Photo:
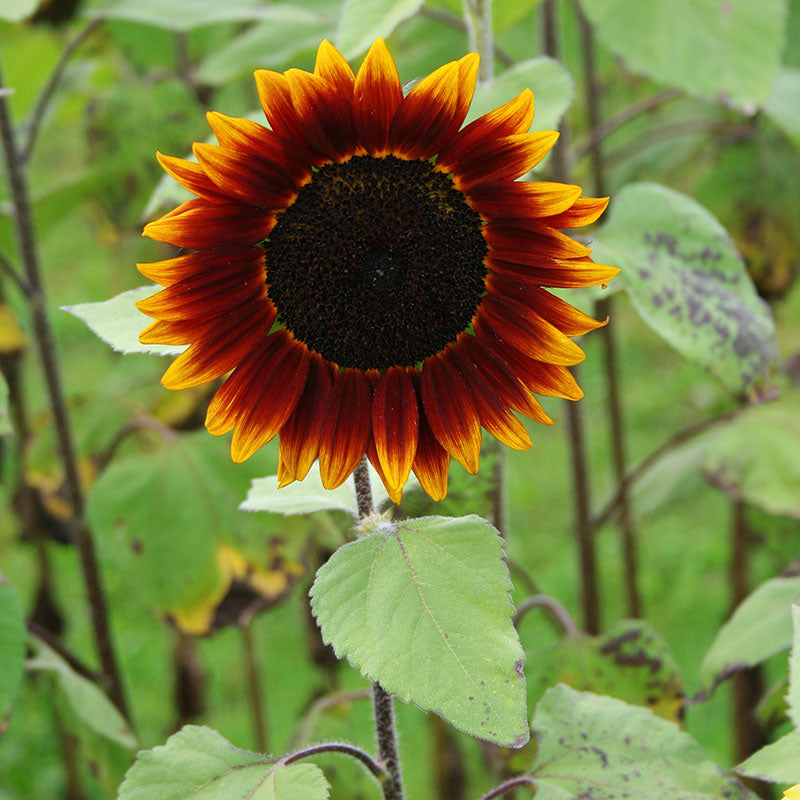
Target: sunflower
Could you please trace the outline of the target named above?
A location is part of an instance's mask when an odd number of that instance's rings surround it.
[[[473,474],[478,468],[482,428],[513,449],[527,450],[532,442],[514,411],[546,424],[553,424],[531,392],[576,400],[583,396],[568,368],[585,357],[571,338],[601,325],[541,287],[581,287],[608,282],[619,270],[592,262],[588,248],[559,231],[595,222],[608,200],[582,197],[580,186],[516,180],[543,159],[559,134],[531,131],[534,103],[530,90],[463,127],[475,86],[479,55],[472,53],[438,68],[405,93],[384,40],[375,41],[356,75],[330,42],[320,44],[313,72],[256,70],[258,95],[270,127],[210,111],[207,119],[220,144],[194,144],[195,162],[158,154],[162,168],[197,196],[145,227],[145,236],[191,251],[165,261],[139,265],[140,272],[166,288],[137,305],[156,321],[141,333],[141,342],[191,345],[169,366],[161,382],[171,390],[194,386],[232,372],[210,402],[205,426],[215,435],[233,432],[231,458],[240,463],[278,433],[280,485],[303,479],[316,459],[326,488],[341,485],[366,453],[396,502],[412,470],[433,500],[445,497],[451,456]]]

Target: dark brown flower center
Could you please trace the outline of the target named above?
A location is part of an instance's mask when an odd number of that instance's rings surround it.
[[[295,336],[326,359],[344,367],[385,369],[393,365],[411,366],[440,351],[469,325],[484,293],[486,243],[481,232],[481,220],[447,176],[435,171],[429,162],[364,156],[320,168],[289,208],[279,214],[276,225],[265,244],[269,294],[278,309],[279,319]]]

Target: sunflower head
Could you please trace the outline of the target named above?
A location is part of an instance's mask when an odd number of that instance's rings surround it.
[[[166,288],[138,304],[155,321],[140,334],[142,342],[190,345],[163,374],[163,385],[177,390],[229,375],[210,403],[206,424],[213,435],[233,431],[232,458],[241,462],[278,433],[280,485],[303,479],[317,458],[325,487],[341,485],[366,452],[394,500],[399,500],[411,469],[434,500],[445,497],[451,456],[471,472],[477,471],[482,428],[512,448],[527,449],[532,443],[514,411],[552,425],[532,393],[578,399],[582,394],[568,368],[585,357],[571,338],[602,325],[549,293],[545,287],[581,287],[608,282],[619,270],[592,262],[589,249],[560,231],[595,222],[608,200],[582,197],[580,186],[518,180],[542,159],[558,138],[555,132],[530,133],[534,97],[529,90],[463,127],[475,86],[479,56],[473,53],[436,69],[405,95],[386,43],[376,40],[356,75],[330,42],[320,44],[314,72],[257,70],[254,78],[269,127],[210,111],[207,119],[220,144],[194,144],[195,162],[157,154],[164,169],[197,196],[145,227],[143,234],[186,251],[170,260],[139,265],[140,272]]]

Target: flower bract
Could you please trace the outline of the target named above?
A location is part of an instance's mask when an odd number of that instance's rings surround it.
[[[585,357],[572,338],[602,325],[547,291],[547,287],[582,287],[608,282],[619,270],[592,262],[589,248],[561,231],[595,222],[608,200],[582,196],[580,186],[518,180],[544,157],[557,139],[556,132],[529,132],[535,104],[530,90],[464,126],[476,82],[478,55],[471,54],[438,68],[406,93],[384,40],[374,42],[357,74],[328,41],[319,46],[314,72],[257,70],[254,77],[269,127],[210,111],[207,118],[219,144],[194,144],[196,162],[158,154],[164,170],[197,196],[145,227],[145,235],[184,250],[178,257],[138,266],[142,273],[166,288],[138,304],[154,321],[141,335],[142,342],[190,345],[168,368],[161,382],[172,390],[188,387],[229,375],[210,403],[205,425],[213,435],[233,431],[232,458],[241,462],[278,434],[280,485],[303,479],[317,458],[325,487],[334,488],[346,479],[366,453],[396,502],[412,469],[431,498],[444,498],[451,457],[471,473],[478,470],[482,428],[513,449],[528,449],[532,442],[515,412],[552,425],[533,393],[579,400],[582,394],[568,368]]]

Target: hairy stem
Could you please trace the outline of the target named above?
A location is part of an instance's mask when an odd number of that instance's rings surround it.
[[[74,519],[78,552],[90,608],[95,643],[109,688],[109,696],[123,715],[129,718],[121,675],[118,668],[109,626],[108,612],[93,539],[85,520],[85,505],[71,429],[53,335],[46,309],[46,303],[33,226],[33,220],[27,181],[17,147],[7,97],[0,92],[0,134],[16,224],[18,243],[26,280],[30,287],[29,300],[35,336],[43,369]],[[4,86],[0,75],[0,89]]]
[[[600,330],[604,348],[604,371],[607,389],[607,405],[612,447],[612,461],[620,496],[619,513],[618,517],[625,579],[625,589],[628,615],[637,618],[641,616],[641,600],[638,581],[637,532],[631,510],[627,491],[623,486],[626,468],[626,447],[619,377],[617,344],[613,325],[606,325]],[[590,23],[583,13],[578,3],[573,2],[579,22],[583,48],[584,78],[590,127],[594,130],[600,126],[600,107],[601,91],[595,65],[594,35]],[[606,196],[605,160],[601,144],[598,140],[593,144],[590,154],[595,193],[599,196]],[[606,297],[596,303],[596,316],[600,319],[611,317],[613,309],[613,297]]]
[[[403,800],[404,795],[403,791],[401,771],[397,745],[397,738],[392,696],[376,681],[373,685],[373,709],[375,721],[379,760],[388,774],[382,785],[385,800]],[[361,519],[374,512],[367,460],[364,455],[353,474],[359,513]]]
[[[536,781],[532,776],[522,775],[508,780],[491,790],[480,798],[480,800],[493,800],[515,788],[528,785],[535,788]]]
[[[365,765],[372,775],[385,785],[389,778],[387,771],[367,753],[359,748],[346,743],[332,742],[313,745],[290,754],[281,759],[281,763],[288,765],[302,759],[322,753],[330,752],[339,753],[355,758]]]
[[[568,611],[555,599],[545,595],[535,595],[525,599],[520,605],[513,619],[513,623],[517,628],[528,611],[536,608],[540,608],[547,612],[551,619],[555,620],[562,627],[564,635],[573,636],[578,633],[578,629]]]

